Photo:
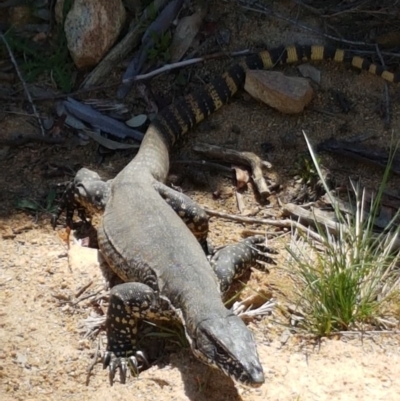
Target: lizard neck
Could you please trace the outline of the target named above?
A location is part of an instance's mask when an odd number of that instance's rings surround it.
[[[160,130],[155,125],[151,124],[146,132],[146,133],[138,152],[135,158],[126,167],[126,169],[143,170],[147,170],[157,181],[165,182],[169,169],[169,153],[170,147]]]

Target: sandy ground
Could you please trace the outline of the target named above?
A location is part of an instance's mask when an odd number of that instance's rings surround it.
[[[92,250],[70,251],[75,255],[79,255],[78,261],[70,259],[73,271],[69,268],[67,252],[52,233],[34,229],[15,240],[3,241],[0,248],[2,259],[8,260],[7,265],[2,266],[0,280],[2,288],[1,295],[0,365],[1,383],[0,392],[2,400],[57,400],[62,399],[115,400],[135,399],[148,400],[298,400],[398,400],[400,392],[400,385],[397,379],[400,373],[400,335],[391,333],[360,336],[355,333],[313,344],[310,340],[288,334],[287,330],[277,329],[273,316],[251,325],[256,337],[261,361],[266,372],[266,382],[260,389],[250,390],[239,386],[235,388],[229,379],[196,361],[187,349],[180,350],[176,354],[168,355],[157,365],[142,373],[139,379],[131,378],[125,386],[116,381],[113,387],[108,386],[107,374],[98,363],[95,368],[89,386],[85,386],[86,370],[93,356],[95,344],[83,338],[77,329],[79,322],[90,313],[89,306],[84,303],[73,306],[62,302],[72,299],[78,288],[89,281],[94,281],[93,288],[102,281],[95,264],[85,255]],[[37,240],[38,234],[41,240],[39,245]]]

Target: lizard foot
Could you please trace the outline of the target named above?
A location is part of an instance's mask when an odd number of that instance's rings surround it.
[[[127,375],[127,368],[131,372],[132,376],[138,376],[140,371],[150,366],[150,365],[146,357],[142,351],[132,351],[132,355],[128,356],[126,352],[106,351],[103,360],[103,368],[109,368],[109,375],[110,385],[112,386],[114,381],[117,370],[119,370],[121,384],[125,384]]]

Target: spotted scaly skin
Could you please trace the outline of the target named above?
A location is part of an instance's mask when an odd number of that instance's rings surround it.
[[[348,63],[361,70],[366,70],[390,82],[399,82],[400,75],[392,73],[348,51],[319,45],[281,47],[250,56],[198,91],[183,98],[160,112],[148,129],[137,155],[113,180],[100,203],[105,204],[105,211],[98,233],[99,246],[104,261],[125,283],[114,287],[111,292],[110,305],[107,317],[107,331],[108,341],[105,365],[110,366],[111,382],[118,367],[124,379],[127,364],[134,368],[138,365],[134,341],[136,326],[134,319],[154,316],[154,311],[158,310],[161,317],[169,318],[173,315],[182,322],[194,354],[202,361],[222,371],[238,382],[256,387],[264,382],[263,369],[259,360],[253,336],[241,320],[224,307],[217,277],[210,265],[199,243],[184,222],[167,203],[156,188],[159,183],[164,183],[169,169],[169,153],[173,145],[200,122],[227,102],[244,84],[246,69],[270,69],[277,65],[308,61],[329,60]],[[71,203],[71,207],[79,207],[79,196]]]

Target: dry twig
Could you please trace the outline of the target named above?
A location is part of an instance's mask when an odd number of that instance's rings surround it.
[[[311,237],[311,238],[320,242],[324,242],[321,236],[298,222],[288,219],[281,220],[265,219],[260,219],[229,214],[227,213],[215,211],[207,208],[203,208],[209,216],[217,217],[238,222],[253,224],[268,225],[278,227],[291,229],[293,228]]]
[[[88,366],[87,371],[86,382],[85,382],[87,387],[89,384],[91,374],[94,367],[97,363],[99,358],[100,355],[101,357],[101,338],[98,338],[96,349],[93,359],[92,363]]]
[[[81,296],[93,283],[93,280],[90,280],[90,281],[78,289],[78,290],[74,296],[76,297],[74,298],[77,298]]]
[[[42,135],[45,136],[45,129],[44,129],[42,121],[39,115],[28,88],[26,83],[21,73],[15,58],[11,49],[2,31],[0,31],[0,37],[2,40],[6,48],[11,60],[13,65],[22,84],[28,100],[31,105],[34,115],[38,122]]]
[[[129,80],[133,81],[140,81],[145,80],[175,69],[184,67],[188,66],[213,59],[219,58],[230,57],[236,57],[246,55],[251,52],[247,49],[245,50],[229,53],[220,52],[191,59],[185,60],[178,62],[164,65],[164,66],[152,71],[148,73],[137,75]]]

